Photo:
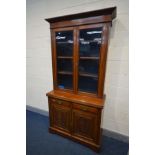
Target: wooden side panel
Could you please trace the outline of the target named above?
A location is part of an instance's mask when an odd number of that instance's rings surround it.
[[[52,63],[53,77],[53,83],[54,91],[56,89],[57,81],[57,74],[55,73],[57,73],[56,69],[57,71],[56,62],[56,50],[55,37],[55,33],[52,29],[51,31],[51,49]]]
[[[108,49],[108,43],[109,35],[110,23],[105,23],[103,26],[102,42],[100,56],[100,62],[99,71],[99,75],[98,90],[98,97],[103,97],[104,85],[105,78],[106,66],[107,55]]]
[[[77,81],[78,81],[77,77],[78,79],[78,60],[77,62],[78,56],[78,42],[77,44],[78,41],[79,33],[76,27],[74,30],[74,93],[77,94],[78,88]]]

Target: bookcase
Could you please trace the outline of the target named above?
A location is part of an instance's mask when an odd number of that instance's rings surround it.
[[[52,66],[53,74],[53,90],[47,93],[48,98],[49,112],[49,121],[50,119],[49,130],[50,132],[59,134],[81,143],[88,146],[96,151],[100,151],[101,141],[101,117],[104,106],[105,101],[104,86],[106,67],[106,62],[108,49],[108,45],[110,29],[112,26],[112,21],[116,16],[116,7],[108,8],[94,11],[51,18],[45,19],[50,23],[51,41]]]

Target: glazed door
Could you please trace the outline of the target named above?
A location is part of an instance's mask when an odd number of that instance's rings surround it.
[[[73,67],[74,57],[74,46],[75,42],[74,38],[74,28],[61,28],[53,30],[52,37],[53,37],[52,39],[54,43],[53,44],[53,65],[54,83],[55,89],[57,89],[68,90],[73,91],[74,87],[74,75],[73,77],[74,71]]]
[[[98,93],[98,85],[99,71],[100,55],[102,40],[102,34],[103,24],[96,24],[98,25],[79,26],[79,32],[78,30],[79,35],[78,40],[78,90],[79,92],[83,92],[95,94],[97,95]]]
[[[54,89],[69,91],[76,93],[84,93],[88,95],[94,95],[99,97],[103,97],[103,89],[105,74],[105,65],[107,54],[108,37],[109,31],[109,24],[93,24],[91,25],[86,25],[73,27],[52,29],[52,51],[53,73]]]
[[[92,113],[86,112],[81,110],[73,109],[72,112],[72,120],[73,124],[72,131],[72,135],[79,138],[84,138],[84,139],[89,141],[96,142],[97,138],[97,115]]]

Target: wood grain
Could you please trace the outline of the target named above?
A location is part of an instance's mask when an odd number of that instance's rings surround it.
[[[94,107],[103,108],[105,100],[105,96],[102,98],[100,98],[89,96],[84,95],[80,94],[81,95],[77,94],[71,93],[58,90],[53,90],[55,91],[52,91],[46,94],[48,97],[52,97],[63,100],[73,102],[77,102],[77,103],[85,105]]]

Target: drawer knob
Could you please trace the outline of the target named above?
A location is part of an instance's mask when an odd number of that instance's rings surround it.
[[[88,109],[87,107],[82,107],[81,105],[81,109],[85,111],[89,110]]]
[[[53,102],[55,102],[55,99],[52,99]]]
[[[58,100],[57,102],[58,104],[62,104],[62,101]]]

